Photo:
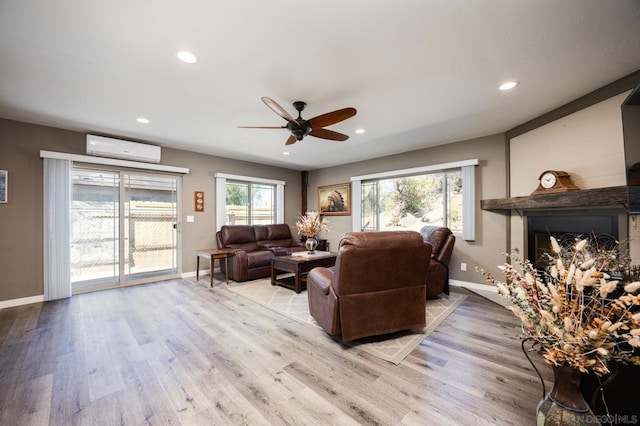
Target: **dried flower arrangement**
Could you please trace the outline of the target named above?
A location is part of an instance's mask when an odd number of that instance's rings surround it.
[[[508,308],[522,321],[523,332],[534,339],[534,346],[542,355],[548,364],[569,366],[584,372],[592,372],[599,376],[608,373],[610,361],[640,365],[640,298],[637,293],[640,288],[640,281],[626,282],[612,278],[630,268],[628,257],[620,254],[617,248],[609,249],[598,248],[595,239],[579,239],[563,247],[555,238],[551,237],[552,254],[546,254],[550,265],[543,271],[536,270],[530,261],[515,255],[510,256],[511,260],[521,267],[519,271],[510,262],[498,267],[506,277],[506,282],[499,281],[485,271],[480,270],[487,282],[496,285],[500,295],[514,304]]]
[[[310,211],[300,216],[296,224],[297,233],[307,237],[308,238],[317,238],[319,234],[323,232],[328,233],[330,230],[327,220],[319,215],[318,212]]]

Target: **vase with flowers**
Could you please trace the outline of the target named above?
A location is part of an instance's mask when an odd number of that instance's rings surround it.
[[[302,236],[306,237],[305,244],[309,254],[316,253],[314,251],[318,244],[318,238],[320,233],[327,233],[331,230],[328,225],[329,222],[315,211],[310,211],[300,216],[296,224],[297,233]]]
[[[534,342],[533,347],[554,369],[554,388],[538,405],[537,416],[538,424],[597,424],[597,418],[582,398],[579,387],[581,373],[593,373],[598,376],[610,373],[610,366],[620,363],[640,365],[640,298],[637,293],[640,288],[640,282],[628,277],[630,259],[620,251],[619,245],[607,248],[599,246],[597,237],[583,239],[579,237],[562,244],[551,235],[551,252],[544,255],[549,265],[543,270],[536,269],[530,261],[512,253],[510,261],[498,267],[506,277],[505,281],[498,280],[485,271],[481,270],[487,282],[496,286],[499,294],[513,304],[508,307],[521,321],[523,333]]]

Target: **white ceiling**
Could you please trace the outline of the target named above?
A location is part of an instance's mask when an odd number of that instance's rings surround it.
[[[90,0],[0,0],[0,117],[129,139],[300,170],[311,170],[505,131],[640,69],[640,0],[326,0],[322,1],[262,0]],[[239,125],[284,125],[284,121],[260,101],[261,96],[271,97],[295,116],[292,101],[307,101],[304,119],[345,107],[356,107],[357,116],[327,128],[350,135],[348,142],[336,142],[310,137],[289,147],[290,155],[284,157],[287,130],[238,129]],[[199,58],[198,64],[186,65],[175,58],[180,49],[192,50]],[[506,79],[517,79],[521,85],[509,92],[499,92],[496,87]],[[140,115],[152,121],[145,125],[135,122]],[[353,133],[358,126],[367,129],[363,135]]]

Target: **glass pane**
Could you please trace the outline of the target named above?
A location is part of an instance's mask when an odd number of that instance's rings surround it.
[[[250,224],[271,224],[275,222],[275,185],[259,184],[251,184],[251,217]]]
[[[124,261],[125,269],[125,277],[126,281],[177,273],[177,231],[175,226],[177,222],[177,178],[169,177],[145,175],[125,175],[124,179],[125,187],[125,255]]]
[[[244,225],[249,224],[249,185],[245,183],[227,182],[226,189],[226,210],[227,220],[226,224],[231,225],[237,224],[240,225]]]
[[[119,283],[119,177],[118,173],[111,172],[74,169],[72,173],[72,191],[71,214],[72,233],[71,240],[71,274],[72,286],[74,291],[101,285]]]
[[[444,188],[445,176],[441,173],[432,174],[426,175],[425,202],[425,208],[422,220],[424,225],[428,225],[445,226],[445,193],[443,192]]]
[[[363,182],[361,186],[362,198],[362,207],[361,229],[365,231],[373,231],[378,230],[378,186],[377,182]]]
[[[462,175],[461,171],[447,173],[447,188],[448,192],[447,196],[448,206],[448,212],[447,216],[448,220],[447,226],[454,232],[462,232],[463,225],[462,218]]]
[[[414,230],[419,231],[428,221],[432,220],[433,215],[439,216],[438,209],[434,212],[431,208],[434,192],[437,188],[438,180],[431,175],[420,175],[407,177],[387,179],[379,181],[379,221],[381,230]]]

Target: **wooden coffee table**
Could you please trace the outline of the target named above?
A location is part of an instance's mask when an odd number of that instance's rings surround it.
[[[316,254],[311,255],[304,252],[298,255],[277,256],[272,259],[271,280],[271,285],[279,285],[294,290],[297,294],[306,288],[306,276],[309,271],[316,267],[330,267],[335,265],[336,257],[335,253],[316,251]],[[295,275],[279,278],[276,276],[283,273],[292,273]]]

